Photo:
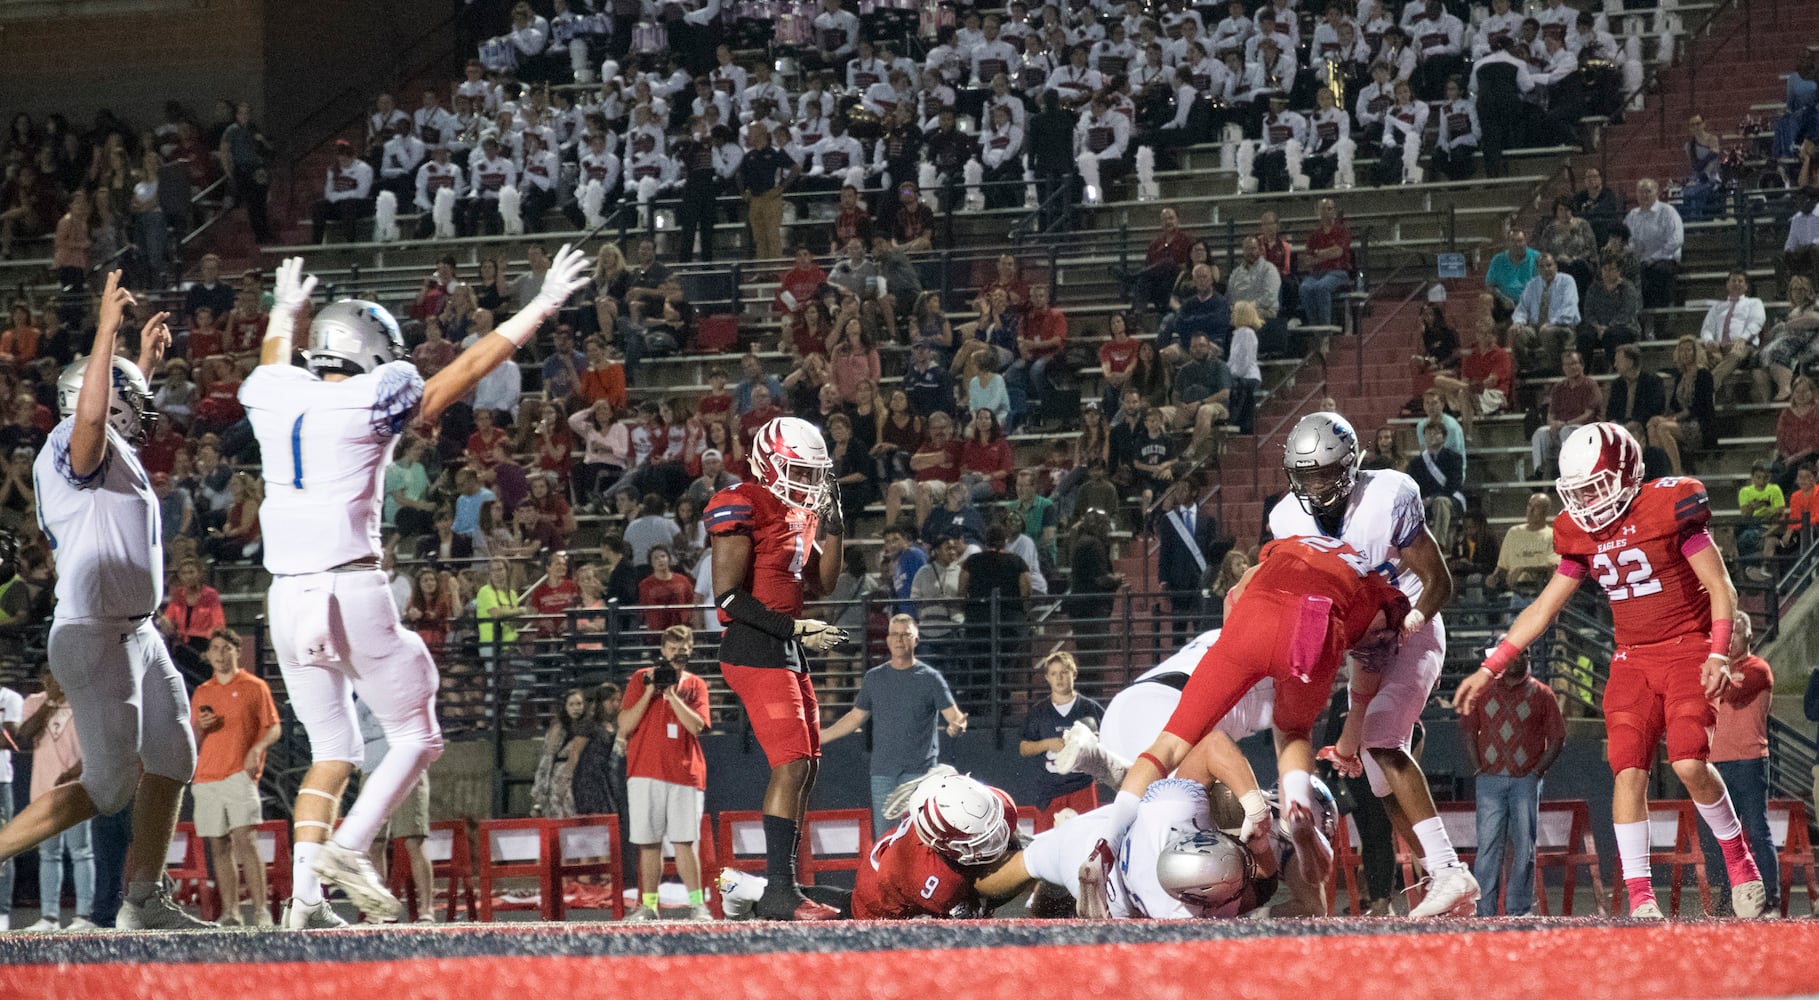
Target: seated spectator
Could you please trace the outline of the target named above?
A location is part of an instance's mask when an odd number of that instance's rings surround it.
[[[1796,191],[1794,198],[1794,213],[1789,220],[1789,228],[1782,253],[1776,257],[1774,266],[1779,287],[1791,297],[1791,279],[1804,276],[1809,282],[1819,279],[1819,192],[1804,188]]]
[[[184,350],[187,357],[198,363],[226,353],[226,333],[218,326],[218,315],[210,307],[199,307],[190,320],[190,326],[184,337]],[[35,345],[37,331],[31,328],[29,341],[23,332],[14,338],[14,345],[30,343]]]
[[[832,386],[832,375],[827,356],[822,354],[805,354],[799,358],[796,364],[782,382],[785,393],[782,403],[787,411],[814,421],[813,415],[826,395],[839,402],[838,391]],[[744,432],[749,422],[753,431],[763,422],[748,413],[741,417],[742,436],[749,449],[751,437]],[[754,400],[759,397],[755,391]]]
[[[1481,134],[1476,105],[1465,97],[1462,82],[1456,77],[1450,77],[1444,83],[1444,100],[1433,106],[1432,113],[1438,120],[1439,135],[1430,161],[1434,173],[1453,181],[1469,180],[1476,172],[1476,160]]]
[[[1319,224],[1306,240],[1305,251],[1309,262],[1307,276],[1300,282],[1298,294],[1308,323],[1313,326],[1333,327],[1332,299],[1335,294],[1350,285],[1352,265],[1352,233],[1339,214],[1335,202],[1329,198],[1322,198],[1319,204]]]
[[[587,355],[575,347],[573,328],[566,324],[557,326],[552,338],[554,347],[541,363],[541,380],[545,398],[556,401],[563,400],[576,393],[579,388],[582,374],[589,366]]]
[[[1235,264],[1229,277],[1226,292],[1231,302],[1250,301],[1254,306],[1263,325],[1258,327],[1259,336],[1263,336],[1268,325],[1278,317],[1281,300],[1281,277],[1273,265],[1263,258],[1261,243],[1255,236],[1248,236],[1243,240],[1240,261]]]
[[[163,382],[154,395],[154,406],[164,419],[161,423],[173,424],[181,432],[187,432],[193,417],[193,407],[198,398],[197,388],[190,378],[190,364],[182,358],[171,358],[165,363],[163,371]]]
[[[1462,358],[1459,377],[1437,376],[1434,385],[1447,394],[1449,406],[1461,415],[1465,434],[1470,435],[1476,416],[1489,416],[1501,411],[1509,404],[1515,376],[1514,362],[1509,352],[1500,342],[1496,326],[1487,319],[1481,317],[1473,350]]]
[[[878,481],[887,483],[911,477],[909,459],[921,446],[924,434],[924,419],[913,411],[908,394],[900,388],[891,391],[878,432],[877,442],[871,452],[879,471]]]
[[[645,628],[648,632],[660,634],[667,628],[678,625],[692,626],[696,619],[694,582],[687,574],[674,571],[672,545],[660,543],[652,546],[648,553],[650,573],[638,583],[638,604],[645,606],[642,616]]]
[[[667,504],[662,496],[653,493],[642,496],[636,508],[636,516],[626,526],[622,537],[631,549],[631,563],[636,570],[649,566],[649,554],[654,546],[674,546],[679,540],[680,528],[669,512]]]
[[[1634,343],[1620,345],[1615,355],[1613,368],[1617,377],[1610,382],[1606,394],[1605,420],[1623,424],[1640,442],[1647,439],[1646,428],[1666,410],[1666,395],[1661,379],[1654,373],[1643,369],[1640,350]]]
[[[580,374],[574,395],[589,404],[604,400],[616,410],[623,410],[627,402],[625,365],[615,357],[605,341],[599,337],[590,337],[586,344],[587,369]]]
[[[1414,480],[1420,489],[1427,511],[1428,523],[1434,534],[1436,543],[1444,550],[1452,549],[1454,520],[1464,509],[1464,487],[1463,457],[1445,447],[1446,434],[1443,428],[1430,423],[1425,430],[1423,451],[1409,461],[1404,471]]]
[[[225,613],[218,590],[205,582],[201,561],[188,557],[180,563],[166,605],[160,614],[159,627],[174,643],[184,645],[197,654],[205,654],[214,631],[226,626]]]
[[[1768,333],[1762,357],[1775,386],[1774,402],[1784,402],[1791,397],[1795,370],[1804,370],[1819,362],[1819,303],[1815,299],[1811,278],[1796,275],[1788,284],[1791,309]]]
[[[1114,407],[1136,364],[1141,343],[1131,336],[1130,319],[1126,313],[1112,313],[1108,321],[1108,337],[1098,348],[1102,379],[1105,384],[1105,406]]]
[[[552,475],[537,474],[528,477],[528,495],[518,508],[518,515],[528,513],[531,520],[528,531],[546,551],[559,552],[566,549],[576,527],[576,520],[569,504],[557,490]]]
[[[1463,516],[1447,559],[1448,567],[1457,585],[1463,587],[1469,599],[1481,599],[1486,581],[1495,571],[1499,555],[1499,542],[1481,509],[1469,509]]]
[[[200,398],[195,407],[195,431],[204,434],[221,434],[244,418],[244,409],[238,398],[240,383],[228,361],[219,356],[208,359],[202,366],[203,379],[199,381]]]
[[[1622,275],[1620,261],[1607,258],[1600,263],[1599,279],[1590,286],[1581,304],[1581,320],[1576,337],[1578,352],[1592,370],[1602,370],[1602,366],[1594,366],[1592,362],[1601,346],[1607,363],[1613,363],[1619,346],[1635,343],[1639,336],[1641,297],[1637,286]]]
[[[1422,353],[1411,358],[1416,374],[1457,373],[1460,357],[1460,344],[1458,336],[1447,321],[1443,302],[1430,300],[1423,303],[1420,313]]]
[[[1811,376],[1803,375],[1793,378],[1790,402],[1777,416],[1775,440],[1775,456],[1771,472],[1776,481],[1787,493],[1798,468],[1819,458],[1819,398]]]
[[[496,425],[499,412],[489,409],[479,409],[474,412],[475,429],[468,439],[466,445],[466,456],[470,467],[487,468],[493,464],[495,450],[510,439],[507,432]]]
[[[985,503],[1003,499],[1009,487],[1013,468],[1011,449],[993,409],[982,407],[976,409],[967,428],[961,456],[961,482],[967,486],[975,503]]]
[[[1510,337],[1525,373],[1551,374],[1563,347],[1575,337],[1580,315],[1577,287],[1571,278],[1559,270],[1551,254],[1542,253],[1537,256],[1535,277],[1527,283],[1511,317]]]
[[[867,448],[854,438],[852,421],[846,413],[834,413],[826,422],[825,429],[829,442],[829,457],[833,464],[831,474],[839,489],[841,508],[849,516],[857,516],[879,498],[877,485],[874,475],[874,464]]]
[[[997,361],[991,353],[981,352],[972,356],[963,374],[969,369],[974,373],[966,381],[965,401],[967,410],[991,409],[1001,424],[1008,424],[1011,416],[1010,395],[1007,383],[1001,375],[997,374]]]
[[[1762,552],[1766,535],[1780,526],[1786,509],[1786,500],[1780,487],[1770,481],[1768,463],[1758,460],[1752,464],[1749,481],[1740,488],[1738,494],[1738,507],[1742,520],[1735,532],[1737,556],[1748,560]],[[1752,566],[1746,572],[1753,581],[1764,582],[1771,577],[1764,566]]]
[[[766,403],[782,398],[784,394],[781,382],[777,377],[766,372],[761,361],[755,353],[747,353],[740,358],[741,378],[734,386],[732,393],[732,411],[742,417],[754,407],[753,391],[760,386],[766,390]]]
[[[1684,240],[1683,224],[1679,213],[1673,206],[1659,200],[1659,188],[1654,180],[1645,178],[1637,183],[1637,207],[1630,210],[1624,221],[1629,233],[1629,249],[1637,261],[1641,276],[1640,285],[1644,309],[1656,309],[1674,305],[1676,301],[1676,286]]]
[[[631,461],[632,449],[629,425],[616,419],[614,408],[607,399],[597,399],[589,408],[577,411],[568,418],[569,430],[580,438],[584,449],[581,463],[574,470],[574,494],[578,502],[592,502],[623,475]]]
[[[1598,421],[1603,405],[1602,395],[1596,382],[1587,375],[1580,355],[1573,350],[1562,354],[1561,366],[1565,376],[1549,391],[1545,424],[1537,428],[1531,438],[1531,479],[1550,480],[1556,478],[1558,470],[1553,467],[1562,443],[1583,425]]]
[[[1194,241],[1193,236],[1179,227],[1177,210],[1165,206],[1159,211],[1160,231],[1146,247],[1144,267],[1139,271],[1121,276],[1136,308],[1140,310],[1146,307],[1157,312],[1165,311],[1170,293],[1174,287],[1178,273],[1188,264],[1189,250]]]
[[[1590,222],[1573,214],[1571,199],[1563,196],[1554,199],[1552,216],[1539,226],[1534,245],[1539,252],[1552,255],[1558,268],[1573,279],[1581,301],[1595,281],[1599,242]]]
[[[255,559],[261,550],[261,534],[259,508],[263,498],[263,482],[249,473],[236,473],[230,481],[229,490],[231,500],[224,525],[219,528],[211,528],[203,545],[203,552],[212,559],[224,562],[240,562]]]
[[[909,500],[913,504],[917,523],[922,523],[938,497],[942,496],[947,487],[960,481],[963,444],[954,439],[954,419],[942,411],[927,417],[927,435],[923,443],[909,459],[910,478],[893,481],[886,490],[886,524],[897,523],[904,501]]]
[[[1007,292],[1003,287],[981,292],[977,299],[978,315],[969,333],[962,333],[962,341],[955,350],[950,369],[959,373],[976,355],[991,354],[997,362],[995,370],[1007,367],[1014,359],[1020,314],[1011,308]]]
[[[326,173],[322,199],[317,202],[312,212],[314,227],[313,231],[318,241],[327,243],[329,221],[340,221],[344,227],[344,242],[355,242],[357,222],[372,214],[373,168],[363,160],[359,160],[351,143],[345,140],[338,140],[335,146],[335,160]]]
[[[742,481],[739,477],[726,469],[723,451],[715,448],[708,448],[699,455],[700,474],[684,491],[683,498],[703,507],[719,492]]]
[[[1133,438],[1129,472],[1130,483],[1140,491],[1143,508],[1148,509],[1157,493],[1165,489],[1174,481],[1177,452],[1174,440],[1167,429],[1162,408],[1151,408],[1144,413],[1141,432]]]
[[[440,575],[434,568],[425,566],[412,577],[411,595],[403,614],[405,624],[419,635],[432,657],[440,658],[458,610],[449,592],[443,587]]]
[[[1607,243],[1614,229],[1623,223],[1625,214],[1622,198],[1615,190],[1606,186],[1602,173],[1597,167],[1585,170],[1585,187],[1573,196],[1572,209],[1574,215],[1584,220],[1591,226],[1596,246],[1601,247]]]
[[[946,487],[942,495],[942,506],[931,511],[922,522],[920,536],[928,538],[959,538],[967,548],[984,545],[987,529],[986,522],[980,510],[973,504],[971,490],[964,482],[956,482]]]
[[[1408,462],[1402,452],[1399,432],[1393,426],[1383,426],[1378,429],[1372,441],[1364,450],[1359,467],[1366,470],[1388,469],[1400,472]]]
[[[1487,580],[1487,589],[1494,591],[1509,590],[1511,609],[1520,609],[1530,604],[1555,573],[1559,558],[1553,543],[1553,512],[1551,494],[1546,491],[1531,493],[1527,500],[1524,522],[1513,526],[1506,532],[1497,557],[1496,568]]]
[[[1494,316],[1504,320],[1512,314],[1525,289],[1537,270],[1539,253],[1528,246],[1526,231],[1513,227],[1509,234],[1509,244],[1507,250],[1494,256],[1487,268],[1484,281],[1495,300]]]
[[[1197,336],[1206,337],[1211,343],[1222,346],[1229,343],[1232,322],[1229,300],[1217,290],[1213,268],[1206,264],[1198,264],[1192,270],[1193,293],[1182,301],[1175,315],[1174,336],[1161,352],[1162,360],[1178,366],[1188,358],[1191,341]]]
[[[1221,349],[1204,335],[1195,335],[1190,343],[1189,360],[1176,371],[1169,404],[1161,409],[1167,425],[1173,430],[1192,429],[1192,460],[1202,461],[1209,453],[1214,428],[1229,419],[1233,381],[1231,370],[1222,359]]]
[[[1393,87],[1394,101],[1384,112],[1378,163],[1373,165],[1373,176],[1378,187],[1413,181],[1419,176],[1410,172],[1411,164],[1418,161],[1429,117],[1429,106],[1415,99],[1414,91],[1407,80],[1398,80]]]
[[[1761,299],[1749,295],[1749,280],[1746,272],[1735,270],[1728,275],[1726,286],[1727,298],[1716,302],[1710,307],[1701,326],[1700,341],[1710,356],[1716,359],[1712,375],[1714,385],[1720,389],[1724,387],[1731,373],[1741,368],[1749,370],[1756,402],[1767,401],[1769,374],[1760,362],[1758,347],[1765,320],[1765,311]]]
[[[1780,523],[1770,526],[1763,539],[1763,564],[1745,571],[1750,578],[1763,583],[1773,578],[1775,568],[1773,562],[1778,552],[1785,548],[1799,549],[1808,537],[1819,508],[1814,505],[1819,493],[1815,489],[1815,467],[1811,461],[1800,464],[1796,473],[1795,490],[1788,498],[1784,519]]]
[[[1681,450],[1698,450],[1706,445],[1706,435],[1715,428],[1714,383],[1701,343],[1691,335],[1679,338],[1674,354],[1675,369],[1668,387],[1665,411],[1648,423],[1648,442],[1666,454],[1673,476],[1685,475]]]

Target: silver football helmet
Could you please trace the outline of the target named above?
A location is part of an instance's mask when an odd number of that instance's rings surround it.
[[[136,364],[116,355],[111,360],[111,388],[107,418],[110,426],[134,447],[142,446],[149,438],[158,418],[152,403],[152,394],[147,381]],[[60,415],[67,417],[75,413],[88,362],[88,358],[79,358],[64,369],[56,384]]]
[[[1319,515],[1332,513],[1342,508],[1355,486],[1360,453],[1357,435],[1348,421],[1337,413],[1322,411],[1301,417],[1284,442],[1284,464],[1291,490],[1310,514]]]
[[[1198,830],[1176,838],[1156,858],[1155,873],[1162,890],[1205,916],[1234,916],[1233,908],[1257,873],[1254,855],[1234,837],[1219,830]]]
[[[364,374],[406,355],[404,340],[396,320],[384,307],[370,301],[350,299],[332,303],[315,314],[310,325],[307,346],[303,353],[308,369],[318,376],[334,373],[350,375]]]

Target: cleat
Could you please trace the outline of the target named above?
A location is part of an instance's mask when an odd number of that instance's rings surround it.
[[[1651,899],[1645,901],[1638,905],[1632,906],[1629,917],[1634,920],[1665,920],[1665,915],[1656,901]]]
[[[1110,918],[1110,875],[1116,860],[1108,844],[1103,838],[1095,843],[1092,853],[1079,869],[1080,894],[1076,902],[1076,916],[1085,919],[1102,920]]]
[[[1409,918],[1420,919],[1444,916],[1469,916],[1475,914],[1475,906],[1480,896],[1480,887],[1465,864],[1455,863],[1439,867],[1427,881],[1427,891],[1421,903],[1410,910]]]
[[[763,877],[733,868],[724,868],[720,874],[718,883],[724,915],[729,920],[741,920],[750,919],[767,883]]]
[[[267,907],[261,907],[255,913],[253,926],[260,929],[273,929],[276,925]]]
[[[348,927],[348,922],[336,914],[327,900],[312,904],[304,904],[293,899],[286,905],[281,926],[289,930],[321,930]]]
[[[99,927],[86,917],[76,916],[63,930],[73,932],[98,931]]]
[[[642,922],[653,922],[662,920],[658,912],[647,906],[641,905],[635,909],[629,912],[622,921],[627,923]]]
[[[21,933],[48,933],[60,930],[60,925],[56,919],[45,917],[30,925],[21,929]]]
[[[690,906],[686,920],[694,922],[699,922],[712,921],[714,918],[708,907],[704,904],[698,904]]]
[[[1120,787],[1130,762],[1120,760],[1104,749],[1099,740],[1097,732],[1084,722],[1076,722],[1063,734],[1064,747],[1056,753],[1052,768],[1057,774],[1083,773],[1111,787]]]
[[[1291,838],[1296,846],[1296,862],[1300,867],[1302,875],[1310,886],[1325,886],[1333,870],[1333,851],[1322,831],[1316,825],[1309,810],[1300,804],[1291,804],[1287,824]]]
[[[123,902],[116,919],[116,928],[124,930],[198,930],[215,929],[218,925],[192,916],[171,900],[167,885],[161,884],[143,901],[136,904],[128,900]]]
[[[1764,882],[1759,878],[1749,882],[1733,885],[1730,896],[1731,906],[1735,916],[1745,919],[1758,919],[1767,915],[1768,907]]]
[[[324,882],[340,887],[361,912],[377,915],[387,920],[394,920],[402,913],[403,906],[387,889],[366,855],[341,846],[331,841],[324,844],[312,867],[313,874]]]
[[[811,922],[835,920],[840,918],[840,913],[836,908],[808,899],[796,885],[774,890],[769,885],[754,907],[754,915],[759,919],[792,922]]]

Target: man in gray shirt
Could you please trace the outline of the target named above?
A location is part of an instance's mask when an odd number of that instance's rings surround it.
[[[906,614],[892,616],[886,636],[890,659],[865,673],[854,707],[833,725],[821,730],[820,740],[823,745],[850,734],[875,713],[877,720],[872,726],[871,783],[874,838],[885,831],[884,801],[897,786],[925,775],[938,759],[937,718],[945,719],[947,736],[956,737],[967,730],[967,715],[957,707],[943,675],[914,656],[919,634],[915,619]]]
[[[1231,302],[1250,301],[1256,305],[1260,317],[1267,323],[1277,317],[1280,304],[1281,276],[1275,266],[1262,258],[1260,241],[1254,236],[1249,236],[1242,243],[1242,261],[1234,266],[1228,280],[1227,297]]]

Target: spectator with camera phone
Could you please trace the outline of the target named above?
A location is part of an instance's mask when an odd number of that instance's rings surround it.
[[[619,737],[626,741],[626,759],[629,835],[639,850],[638,883],[642,904],[625,918],[629,921],[659,920],[658,886],[662,868],[662,847],[666,840],[674,845],[678,872],[689,895],[689,920],[712,919],[705,905],[700,860],[694,849],[705,805],[706,763],[698,737],[709,715],[707,683],[686,668],[693,649],[693,630],[679,624],[665,630],[653,665],[636,671],[627,682],[618,722]]]

